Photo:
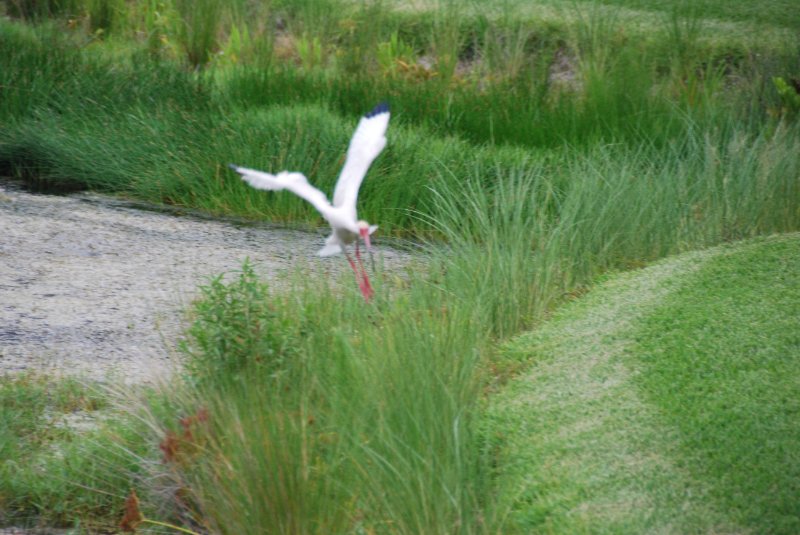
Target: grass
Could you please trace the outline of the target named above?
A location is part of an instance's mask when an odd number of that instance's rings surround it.
[[[400,279],[375,276],[377,298],[366,306],[349,278],[337,285],[298,273],[291,292],[276,292],[254,277],[252,268],[210,281],[193,310],[185,373],[163,393],[130,401],[104,432],[81,439],[64,459],[24,448],[24,435],[41,436],[47,427],[38,412],[22,417],[7,435],[12,459],[40,455],[65,477],[45,482],[32,470],[5,485],[17,500],[11,517],[43,514],[42,522],[63,523],[97,517],[109,523],[133,485],[149,518],[216,532],[505,532],[511,529],[612,532],[733,530],[762,523],[777,532],[792,527],[791,486],[774,504],[752,498],[770,482],[783,481],[775,451],[790,451],[790,432],[771,436],[776,447],[760,466],[749,456],[758,445],[744,442],[740,450],[727,443],[725,419],[714,429],[684,409],[694,387],[668,389],[685,365],[659,367],[633,355],[684,348],[687,328],[661,333],[661,326],[698,292],[684,294],[717,253],[698,253],[652,269],[655,276],[628,287],[615,283],[597,293],[614,304],[600,315],[569,319],[599,298],[590,298],[497,354],[498,343],[532,327],[607,271],[636,268],[667,255],[749,237],[797,230],[800,222],[800,134],[772,77],[790,80],[797,68],[794,42],[778,29],[757,44],[743,36],[746,24],[707,21],[719,12],[665,15],[640,26],[642,12],[576,5],[519,16],[447,4],[430,11],[394,9],[389,2],[353,5],[335,2],[205,3],[195,13],[182,3],[127,2],[124,9],[93,0],[91,6],[75,2],[46,22],[46,12],[22,13],[37,23],[0,20],[0,171],[46,185],[90,189],[225,214],[317,225],[319,217],[294,195],[254,192],[224,168],[228,161],[262,169],[297,169],[330,192],[357,117],[377,101],[389,99],[393,113],[387,149],[373,166],[359,197],[359,214],[387,231],[427,241],[425,262]],[[501,382],[524,371],[530,346],[565,349],[536,362],[537,373],[497,394]],[[44,390],[23,381],[21,389],[8,382],[9,399],[42,398]],[[767,475],[756,478],[750,468],[723,474],[722,465],[748,458]],[[744,429],[756,427],[759,415],[785,418],[750,402]],[[707,410],[721,414],[740,390],[738,382]],[[765,271],[770,263],[731,254],[731,261]],[[753,483],[741,498],[726,490],[730,481]],[[760,333],[743,330],[739,346],[759,341]],[[706,389],[721,385],[713,373],[698,379]],[[711,464],[705,457],[722,446],[731,451]],[[792,306],[771,293],[764,302]],[[764,10],[778,28],[783,15]],[[708,350],[710,370],[721,367]]]
[[[89,526],[116,516],[117,507],[128,481],[126,470],[135,471],[135,466],[130,459],[108,450],[108,441],[130,436],[131,430],[122,426],[112,426],[103,433],[103,418],[110,410],[108,397],[96,389],[71,379],[56,378],[29,373],[0,379],[0,456],[0,524],[33,524],[57,526],[74,526],[84,520]]]
[[[696,16],[704,18],[752,23],[752,22],[797,29],[800,25],[800,18],[795,11],[791,2],[786,0],[774,2],[768,1],[757,2],[716,0],[699,4],[684,2],[658,2],[650,0],[605,0],[605,4],[620,6],[630,9],[649,11],[667,11],[675,9],[689,9]]]
[[[352,285],[343,284],[344,292],[299,284],[291,295],[271,292],[246,269],[238,280],[212,283],[199,307],[192,348],[194,389],[178,399],[184,415],[206,406],[214,427],[201,438],[201,450],[212,453],[181,464],[171,485],[185,488],[194,499],[192,513],[220,532],[249,532],[253,525],[300,531],[345,531],[389,527],[396,532],[461,531],[470,533],[505,529],[505,503],[494,501],[488,469],[492,457],[485,432],[476,420],[481,392],[495,375],[515,368],[493,358],[493,341],[519,331],[564,298],[562,293],[578,290],[604,269],[624,266],[636,259],[659,256],[698,240],[718,241],[721,236],[704,234],[712,229],[737,234],[729,221],[695,216],[694,202],[678,202],[666,192],[684,191],[675,168],[656,166],[649,175],[615,152],[588,161],[609,165],[587,174],[584,160],[575,160],[568,176],[584,178],[565,184],[551,183],[540,171],[509,176],[489,196],[481,186],[481,175],[473,175],[460,192],[439,190],[436,225],[450,246],[432,257],[429,269],[413,274],[403,283],[384,281],[375,289],[382,298],[366,308]],[[739,223],[761,227],[769,220],[738,202]],[[657,198],[633,213],[613,203],[629,201],[639,195]],[[686,525],[703,526],[705,515],[700,513]],[[747,168],[738,159],[728,162],[749,176]],[[657,188],[667,176],[674,177],[665,191]],[[242,477],[249,466],[260,466],[250,477]],[[154,417],[154,430],[170,423]],[[733,188],[715,193],[728,200]],[[633,174],[621,172],[621,160]],[[500,478],[501,489],[514,489]],[[273,496],[265,504],[256,497]],[[733,178],[733,166],[723,174]],[[707,175],[713,185],[717,174]]]
[[[764,239],[679,256],[641,270],[608,277],[586,296],[562,309],[535,332],[520,336],[505,345],[502,358],[510,366],[532,366],[492,398],[486,422],[495,440],[499,484],[511,508],[510,523],[520,531],[620,533],[706,531],[792,533],[798,521],[793,453],[799,442],[793,421],[797,408],[791,393],[797,380],[797,264],[800,242],[796,234]]]
[[[289,295],[270,291],[245,264],[242,273],[229,282],[215,281],[205,289],[188,349],[193,356],[189,388],[181,395],[173,395],[178,410],[149,416],[153,430],[178,424],[169,414],[195,414],[201,407],[207,414],[207,424],[193,428],[192,439],[181,442],[168,463],[173,479],[164,483],[169,488],[183,488],[180,501],[193,517],[213,531],[224,533],[257,533],[265,529],[288,532],[338,532],[389,529],[400,532],[445,531],[458,524],[468,533],[478,529],[481,466],[473,445],[470,404],[475,403],[478,385],[472,372],[486,339],[484,328],[477,328],[472,336],[462,334],[463,313],[455,309],[442,321],[431,312],[443,306],[440,293],[418,284],[390,299],[390,284],[380,284],[385,296],[376,306],[364,307],[362,298],[347,285],[343,295],[312,286]]]
[[[680,451],[692,476],[711,485],[709,497],[736,524],[774,533],[791,533],[800,528],[800,510],[797,505],[798,480],[796,452],[800,446],[800,432],[794,424],[799,407],[794,394],[798,379],[797,366],[800,355],[800,274],[796,268],[800,250],[797,238],[769,242],[723,253],[706,264],[685,286],[677,290],[643,321],[637,336],[636,355],[643,372],[637,381],[645,398],[658,408],[665,425],[675,428]]]

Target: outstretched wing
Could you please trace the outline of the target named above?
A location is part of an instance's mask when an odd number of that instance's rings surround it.
[[[345,207],[355,217],[355,207],[359,189],[369,167],[386,145],[386,132],[390,116],[388,104],[382,102],[371,111],[361,118],[350,143],[346,159],[334,191],[333,202],[334,207]]]
[[[279,191],[284,189],[292,192],[310,203],[327,219],[332,207],[324,193],[310,184],[302,173],[284,171],[275,175],[251,169],[229,164],[230,168],[241,175],[244,181],[256,189]]]

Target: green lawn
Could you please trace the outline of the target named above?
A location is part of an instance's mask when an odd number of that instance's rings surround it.
[[[636,364],[642,367],[637,383],[644,397],[658,409],[662,422],[676,430],[682,456],[692,477],[710,484],[710,496],[719,509],[728,511],[732,522],[766,532],[797,533],[800,529],[800,365],[800,241],[796,237],[722,252],[644,320],[637,335]]]
[[[508,384],[490,403],[489,422],[499,466],[499,485],[511,510],[511,523],[523,532],[538,530],[566,533],[723,532],[796,533],[800,525],[798,454],[800,447],[800,428],[797,424],[800,367],[800,236],[795,234],[752,241],[679,256],[647,268],[610,277],[588,295],[567,306],[540,328],[507,344],[504,355],[512,361],[531,362],[531,368]]]
[[[800,28],[800,10],[796,1],[792,0],[704,0],[700,2],[683,0],[664,1],[652,0],[600,0],[604,4],[631,9],[658,12],[668,12],[675,10],[686,13],[690,13],[698,17],[724,21],[745,22],[750,23],[754,22],[788,28]],[[583,1],[584,4],[591,4],[591,1]]]
[[[683,0],[544,0],[533,2],[522,0],[504,0],[461,2],[442,0],[416,0],[410,4],[417,10],[433,10],[449,8],[463,15],[501,19],[526,19],[545,23],[553,27],[568,26],[576,22],[611,23],[618,26],[621,31],[631,34],[643,29],[645,34],[636,36],[649,39],[654,29],[657,33],[665,28],[664,21],[677,20],[689,21],[700,30],[698,37],[705,42],[730,43],[740,39],[754,44],[772,42],[781,34],[784,38],[800,28],[800,11],[793,0],[705,0],[701,1]],[[394,6],[401,10],[409,10],[409,2],[394,1]]]

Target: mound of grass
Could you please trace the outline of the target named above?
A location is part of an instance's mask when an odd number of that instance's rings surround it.
[[[759,530],[772,533],[792,533],[798,521],[795,453],[798,449],[795,389],[798,378],[798,324],[800,239],[795,234],[713,249],[669,259],[643,270],[611,277],[585,297],[569,305],[538,330],[515,339],[504,348],[506,366],[532,366],[493,398],[487,420],[497,457],[498,485],[510,510],[511,523],[520,531],[543,530],[562,533],[581,531],[625,533]]]
[[[192,357],[188,389],[171,395],[177,410],[147,415],[153,430],[174,429],[175,449],[164,458],[168,480],[145,479],[139,484],[154,496],[163,496],[172,488],[183,489],[170,503],[177,510],[219,533],[305,532],[324,533],[389,529],[400,532],[442,532],[458,524],[466,532],[480,531],[481,465],[471,425],[479,389],[475,367],[488,340],[486,327],[470,310],[448,305],[448,294],[417,279],[404,290],[392,286],[404,283],[376,280],[377,299],[368,306],[350,283],[339,293],[314,283],[299,284],[295,293],[277,293],[259,281],[248,265],[230,281],[214,280],[204,291],[188,347]],[[174,414],[196,414],[204,412],[203,423],[191,424],[189,436],[179,427]],[[463,332],[471,317],[474,322],[472,332]]]
[[[0,377],[0,524],[24,524],[28,522],[39,525],[72,526],[76,523],[114,523],[119,501],[123,497],[129,481],[127,476],[137,470],[131,458],[108,446],[109,433],[102,433],[103,419],[98,416],[107,412],[110,406],[106,395],[73,379],[57,378],[34,374]],[[117,438],[128,435],[128,430],[117,428],[115,432]]]

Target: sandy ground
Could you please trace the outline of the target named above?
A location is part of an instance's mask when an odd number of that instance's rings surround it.
[[[184,310],[211,276],[238,270],[247,256],[261,276],[281,281],[280,275],[301,262],[322,275],[348,268],[343,257],[318,258],[315,254],[326,236],[325,230],[313,233],[232,222],[146,209],[141,205],[86,193],[67,196],[30,194],[11,184],[0,181],[0,374],[32,369],[75,374],[94,379],[116,378],[131,384],[167,376],[181,360],[175,348],[185,325]],[[388,270],[406,263],[409,256],[377,244]]]

